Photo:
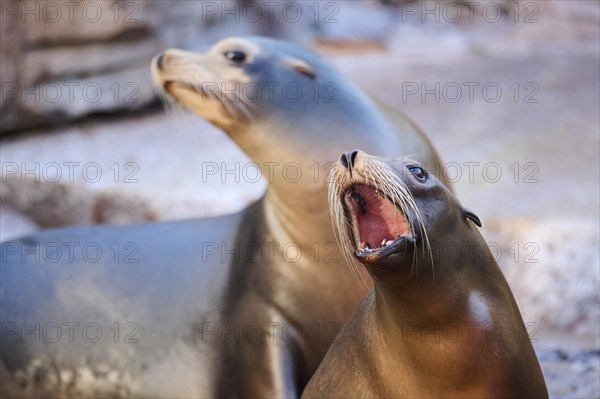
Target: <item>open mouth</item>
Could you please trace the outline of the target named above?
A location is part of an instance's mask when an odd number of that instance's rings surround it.
[[[199,90],[198,88],[190,84],[185,83],[176,81],[168,81],[163,84],[163,86],[164,90],[171,95],[173,95],[173,91],[178,90],[184,90],[195,93],[196,94],[204,94],[204,92]]]
[[[343,195],[343,202],[352,227],[355,249],[355,255],[359,260],[366,258],[373,259],[386,257],[403,251],[407,248],[407,244],[413,244],[415,239],[410,227],[407,216],[386,197],[375,189],[366,185],[356,184],[348,188]]]

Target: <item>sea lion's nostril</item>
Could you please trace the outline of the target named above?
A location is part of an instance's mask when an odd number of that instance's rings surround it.
[[[348,152],[345,153],[341,155],[340,160],[341,164],[351,173],[355,163],[356,157],[359,151],[355,150],[354,151]]]
[[[347,156],[346,153],[345,153],[341,155],[340,160],[341,163],[347,170],[349,167]]]

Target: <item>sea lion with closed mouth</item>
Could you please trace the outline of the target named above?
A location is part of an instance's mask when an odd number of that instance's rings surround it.
[[[408,121],[393,124],[369,98],[318,55],[282,41],[255,37],[224,39],[202,54],[168,49],[151,62],[154,78],[166,100],[178,103],[224,130],[263,171],[269,182],[266,194],[256,203],[234,215],[178,222],[52,230],[3,244],[0,300],[2,323],[8,327],[0,345],[4,379],[25,396],[237,397],[297,397],[325,354],[337,329],[346,321],[364,293],[347,268],[337,248],[327,206],[326,165],[342,151],[356,145],[381,154],[404,153],[419,154],[431,165],[441,162],[425,136]],[[98,259],[82,250],[100,247],[102,256]],[[287,176],[279,172],[287,165],[292,165]],[[48,262],[47,250],[58,261]],[[55,335],[57,324],[62,334],[58,341]],[[280,167],[272,174],[269,167]]]
[[[384,159],[355,151],[344,154],[332,170],[330,197],[332,217],[340,238],[340,244],[351,262],[358,260],[374,279],[374,289],[365,298],[338,336],[303,393],[302,398],[392,397],[541,398],[548,396],[543,376],[518,308],[507,283],[476,226],[481,226],[479,218],[463,207],[449,190],[416,162],[409,159]],[[460,249],[451,256],[443,249],[452,247]]]

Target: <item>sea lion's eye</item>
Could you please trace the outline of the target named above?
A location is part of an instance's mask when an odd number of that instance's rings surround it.
[[[224,56],[232,62],[240,64],[244,62],[246,58],[246,54],[244,52],[240,51],[228,51],[224,53]]]
[[[294,69],[299,73],[307,77],[312,80],[316,80],[316,76],[313,71],[312,71],[308,68],[304,66],[295,66],[295,68]]]
[[[427,172],[420,167],[418,166],[409,166],[408,169],[419,182],[425,182],[427,178]]]

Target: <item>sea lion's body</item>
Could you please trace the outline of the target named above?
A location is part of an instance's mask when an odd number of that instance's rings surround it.
[[[540,398],[548,396],[543,376],[518,308],[507,283],[481,235],[470,219],[479,224],[478,218],[464,209],[451,193],[433,177],[427,175],[422,183],[411,176],[412,162],[382,160],[359,153],[353,156],[352,178],[347,171],[338,173],[335,178],[343,182],[334,195],[336,202],[349,191],[359,200],[363,215],[343,217],[351,222],[350,232],[341,233],[354,248],[356,258],[362,262],[373,278],[374,288],[362,301],[355,313],[341,331],[303,393],[303,398],[390,397],[430,398],[439,397],[474,398]],[[404,183],[412,199],[396,206],[400,222],[390,226],[393,204],[386,208],[376,201],[385,202],[368,196],[369,191],[381,190],[383,197],[390,198],[390,188],[400,181]],[[375,230],[390,238],[385,246],[363,249],[362,242],[377,236]],[[355,212],[346,205],[333,210],[351,215]],[[400,180],[392,180],[382,173],[384,168]],[[370,212],[385,216],[386,222],[375,218]],[[373,189],[364,189],[364,183]],[[371,162],[377,167],[366,166]],[[395,229],[401,234],[390,233]]]
[[[17,384],[16,392],[25,396],[50,394],[81,397],[118,395],[140,397],[266,397],[298,396],[364,292],[348,271],[336,246],[327,208],[326,165],[342,151],[357,146],[382,154],[402,152],[421,154],[425,162],[440,162],[426,138],[408,122],[394,127],[368,98],[314,54],[279,41],[256,38],[224,40],[202,55],[170,50],[153,62],[158,84],[178,102],[222,128],[262,169],[269,182],[266,194],[254,205],[235,215],[185,222],[119,227],[83,228],[49,231],[3,245],[0,300],[2,324],[39,323],[41,328],[53,322],[99,323],[103,337],[93,344],[82,338],[72,344],[65,333],[57,343],[10,337],[0,343],[4,388]],[[251,104],[233,103],[229,98],[203,97],[196,86],[217,80],[219,84],[233,81],[300,85],[306,94],[293,103],[286,100],[280,90]],[[44,248],[55,242],[97,243],[104,251],[100,261],[93,263],[79,254],[71,261],[37,262],[30,256],[23,261],[21,248],[30,241]],[[315,83],[322,87],[333,82],[337,87],[335,102],[316,101],[309,87]],[[136,342],[122,342],[137,327]],[[232,65],[229,60],[239,60],[242,50],[247,63]],[[134,263],[123,262],[134,249]],[[118,343],[114,343],[115,328],[121,329]],[[275,175],[267,169],[277,163]],[[281,173],[284,166],[289,166],[287,176]],[[121,252],[115,259],[115,243]]]
[[[230,262],[220,262],[221,257],[209,256],[203,263],[200,249],[204,242],[232,243],[239,233],[243,214],[174,223],[158,223],[117,227],[73,228],[43,232],[28,238],[2,245],[0,276],[2,287],[2,362],[11,375],[3,378],[3,389],[19,397],[95,397],[108,395],[172,397],[201,396],[214,371],[214,354],[206,350],[202,340],[202,323],[219,321],[215,313],[222,301],[221,294],[231,270]],[[55,256],[44,251],[53,247],[62,249],[62,262],[54,263],[47,262]],[[97,262],[88,262],[83,257],[96,259],[95,248],[101,248],[102,255]],[[30,251],[25,263],[20,260],[25,251]],[[73,258],[69,258],[68,248],[73,248]],[[60,339],[55,343],[56,331],[60,331]],[[82,250],[86,245],[90,249],[88,255]],[[98,327],[102,333],[96,342]]]

